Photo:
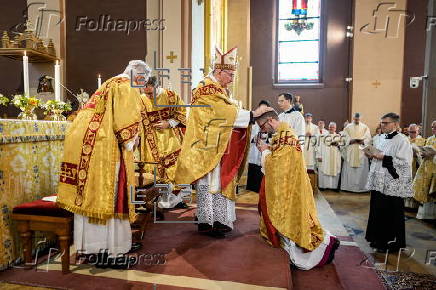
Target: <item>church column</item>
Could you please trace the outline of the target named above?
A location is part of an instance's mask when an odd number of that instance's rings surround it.
[[[436,64],[436,0],[428,0],[428,11],[427,15],[435,17],[428,17],[427,26],[426,48],[425,63],[425,75],[427,75],[427,79],[424,80],[424,87],[422,108],[423,114],[423,133],[426,137],[431,135],[431,122],[436,119]]]

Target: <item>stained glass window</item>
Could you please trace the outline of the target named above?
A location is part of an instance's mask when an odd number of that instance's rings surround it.
[[[316,83],[321,81],[320,70],[320,53],[321,23],[321,0],[278,0],[279,5],[278,9],[277,34],[277,50],[276,78],[278,83],[299,83],[312,82]]]

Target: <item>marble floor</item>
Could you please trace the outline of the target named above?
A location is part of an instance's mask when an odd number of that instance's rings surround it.
[[[348,235],[352,236],[355,243],[364,252],[375,262],[378,269],[396,270],[398,264],[398,271],[411,272],[436,275],[436,264],[426,264],[426,259],[429,251],[436,251],[436,223],[431,221],[422,221],[415,218],[416,213],[410,212],[406,212],[406,238],[407,248],[400,257],[400,262],[398,262],[398,254],[389,254],[387,262],[385,266],[384,262],[387,255],[383,254],[375,253],[364,238],[365,234],[369,210],[369,203],[370,197],[369,193],[334,192],[336,191],[322,191],[315,195],[318,211],[319,218],[322,225],[332,233],[339,236]],[[237,201],[247,203],[257,203],[258,199],[258,194],[250,191],[241,190]]]

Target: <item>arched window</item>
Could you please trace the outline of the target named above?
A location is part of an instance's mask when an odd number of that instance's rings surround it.
[[[277,16],[278,15],[276,31],[277,31],[276,46],[275,83],[280,84],[319,83],[321,82],[321,30],[321,0],[277,0]]]

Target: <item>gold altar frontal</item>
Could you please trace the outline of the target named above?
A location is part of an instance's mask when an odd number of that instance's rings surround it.
[[[11,221],[10,215],[14,207],[20,204],[33,201],[52,194],[56,193],[59,176],[60,159],[62,158],[64,137],[69,122],[45,121],[31,121],[0,119],[0,270],[5,268],[20,257],[20,247],[17,243],[18,237],[17,231]]]

